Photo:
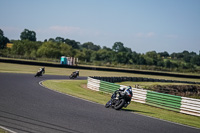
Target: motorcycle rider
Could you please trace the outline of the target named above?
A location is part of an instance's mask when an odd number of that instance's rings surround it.
[[[45,72],[45,67],[42,67],[41,69],[40,67],[35,76],[36,78],[38,75],[38,77],[43,75]]]
[[[45,72],[45,67],[43,67],[39,69],[38,72],[40,72],[42,74],[46,73]]]
[[[132,87],[130,86],[126,86],[128,87],[119,88],[119,89],[115,91],[113,96],[116,98],[117,94],[118,91],[120,95],[125,95],[123,94],[128,93],[128,95],[132,95]],[[131,100],[130,98],[130,101],[127,102],[127,105],[123,106],[126,107],[130,104]]]
[[[75,75],[79,76],[79,70],[75,70],[77,71],[73,72],[73,75]]]

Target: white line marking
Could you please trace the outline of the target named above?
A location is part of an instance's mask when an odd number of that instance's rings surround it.
[[[68,94],[61,92],[59,92],[59,91],[48,88],[41,83],[47,80],[43,80],[39,82],[39,86],[40,85],[45,88],[58,93],[69,96],[75,98],[86,101],[92,103],[99,104],[97,105],[102,105],[102,104],[91,101],[89,101],[89,100],[78,97]],[[51,80],[52,80],[52,79],[51,78]],[[55,80],[56,80],[56,79],[55,78]]]
[[[7,131],[11,133],[18,133],[16,132],[11,130],[2,126],[0,126],[0,128]]]

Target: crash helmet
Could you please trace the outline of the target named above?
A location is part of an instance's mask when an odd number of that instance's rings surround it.
[[[131,86],[127,86],[126,89],[130,91],[132,91],[132,87]]]

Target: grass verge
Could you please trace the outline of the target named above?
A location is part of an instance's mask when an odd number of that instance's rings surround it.
[[[9,132],[5,130],[0,128],[0,133],[9,133]]]
[[[86,89],[86,85],[87,81],[86,80],[82,81],[78,80],[48,80],[43,82],[43,85],[51,89],[74,96],[88,100],[101,104],[105,104],[110,98],[110,96],[111,95],[100,92],[93,91],[88,89]],[[162,109],[150,106],[147,105],[134,102],[132,102],[125,110],[124,108],[125,111],[134,112],[140,114],[157,118],[169,121],[186,125],[194,127],[200,128],[200,117],[192,116],[179,113]]]
[[[165,76],[148,75],[142,74],[136,74],[132,73],[116,72],[103,71],[89,70],[80,70],[80,76],[87,76],[85,77],[92,76],[97,76],[114,77],[141,77],[148,78],[161,79],[172,80],[187,81],[200,82],[200,79],[182,78],[171,77]],[[17,73],[28,73],[35,74],[41,66],[27,65],[16,64],[8,63],[4,63],[0,62],[0,72]],[[45,67],[45,74],[50,75],[69,75],[74,71],[77,69],[63,68],[49,67]]]

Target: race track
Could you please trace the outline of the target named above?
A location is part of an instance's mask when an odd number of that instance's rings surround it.
[[[35,78],[33,74],[20,74],[0,73],[0,125],[18,133],[162,133],[199,133],[200,130],[193,128],[172,123],[140,115],[126,111],[116,111],[112,109],[107,109],[102,105],[90,102],[52,91],[39,85],[39,81],[50,79],[68,79],[68,76],[62,76],[44,75],[43,77]],[[86,77],[79,77],[79,79],[86,79]]]

